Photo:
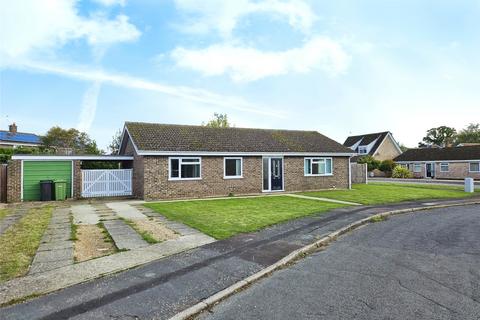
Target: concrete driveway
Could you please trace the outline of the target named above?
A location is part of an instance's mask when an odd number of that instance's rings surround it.
[[[308,257],[292,267],[273,274],[259,283],[219,304],[208,313],[201,315],[200,319],[480,319],[480,205],[434,210],[394,217],[386,221],[372,224],[341,238],[325,250]]]

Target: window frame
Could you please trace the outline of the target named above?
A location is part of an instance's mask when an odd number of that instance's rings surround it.
[[[413,166],[413,170],[411,170],[415,173],[421,173],[422,171],[422,165],[419,163],[414,163]],[[420,169],[416,170],[417,166]]]
[[[305,157],[304,160],[304,176],[308,177],[313,176],[333,176],[334,167],[333,162],[333,157]],[[323,160],[325,163],[325,172],[324,174],[318,173],[319,174],[314,174],[312,173],[313,161],[315,159]],[[327,160],[330,160],[331,164],[331,172],[327,174]],[[310,165],[309,172],[311,173],[307,173],[306,167],[307,165],[307,160],[310,160]],[[319,163],[319,161],[316,162]]]
[[[469,162],[469,172],[472,173],[480,173],[480,161],[472,161],[474,162]],[[472,168],[471,165],[473,164],[477,164],[479,168],[478,169],[477,171],[474,171],[470,169]]]
[[[223,166],[223,178],[226,179],[242,179],[243,177],[243,157],[224,157]],[[240,160],[240,175],[231,176],[227,176],[226,173],[226,164],[227,160]]]
[[[168,180],[171,181],[176,181],[201,180],[202,178],[202,161],[201,157],[169,157],[168,160]],[[182,169],[182,165],[191,165],[193,164],[198,164],[199,166],[199,177],[187,178],[182,178],[181,175]],[[174,160],[178,160],[179,162],[178,166],[179,176],[177,177],[172,177],[172,168],[171,161]],[[185,159],[196,159],[199,161],[197,162],[189,162],[183,163],[182,160]]]
[[[441,162],[440,165],[440,172],[449,172],[449,163],[447,162]],[[443,170],[442,167],[445,166],[447,167],[447,170]]]
[[[358,154],[363,155],[369,154],[368,153],[368,147],[366,146],[359,146],[358,149]],[[360,152],[360,150],[364,151],[365,152]]]

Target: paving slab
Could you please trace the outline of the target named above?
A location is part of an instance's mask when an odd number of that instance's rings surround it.
[[[88,204],[85,205],[75,205],[71,207],[72,212],[73,216],[73,220],[74,224],[81,225],[94,225],[100,222],[100,217],[93,206]]]
[[[70,208],[56,208],[52,214],[52,218],[41,240],[41,242],[30,267],[29,274],[37,274],[60,268],[74,263],[73,243],[70,239],[71,234],[70,215]]]
[[[140,235],[122,220],[112,220],[102,222],[115,243],[118,249],[123,250],[132,250],[148,246],[149,245],[146,241],[142,239]]]
[[[112,202],[110,203],[106,203],[106,206],[115,212],[115,214],[122,218],[127,219],[144,219],[148,218],[135,207],[126,202]]]
[[[68,260],[73,259],[73,253],[71,249],[72,248],[66,247],[64,248],[59,248],[51,250],[40,251],[36,254],[34,259],[34,263],[37,262],[43,263],[47,262],[54,261]]]
[[[160,223],[165,225],[166,227],[183,236],[185,235],[202,234],[201,232],[184,224],[170,220],[157,212],[138,203],[135,203],[131,205],[135,207],[140,211],[146,216],[152,218],[156,221]]]

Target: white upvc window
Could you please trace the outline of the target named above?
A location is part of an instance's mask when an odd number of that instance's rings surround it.
[[[449,163],[440,163],[440,172],[449,172]]]
[[[469,165],[469,171],[472,172],[480,172],[480,162],[470,162]]]
[[[358,153],[361,154],[365,154],[369,153],[367,151],[367,147],[365,146],[359,146],[358,149]]]
[[[201,179],[201,157],[169,157],[169,180],[197,180]]]
[[[333,162],[332,158],[305,158],[304,161],[304,175],[307,176],[325,176],[332,175],[333,173]]]
[[[224,160],[224,179],[234,179],[243,178],[243,158],[241,157],[225,157]]]
[[[418,173],[420,173],[422,170],[421,164],[415,163],[413,166],[413,172]]]

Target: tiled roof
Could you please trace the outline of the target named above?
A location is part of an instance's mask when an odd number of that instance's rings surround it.
[[[0,141],[15,143],[20,143],[37,144],[41,144],[41,141],[40,136],[37,135],[32,133],[23,133],[21,132],[13,133],[9,131],[0,130]]]
[[[377,140],[374,146],[373,146],[368,154],[371,155],[375,154],[375,153],[382,142],[389,133],[388,131],[384,132],[383,132],[367,134],[347,137],[347,138],[343,144],[344,146],[349,147],[353,146],[356,143],[361,140],[361,141],[360,145],[367,145],[371,143],[377,139]],[[356,152],[358,151],[358,147],[355,151]]]
[[[343,146],[337,142],[315,131],[279,130],[244,128],[213,128],[202,126],[178,125],[134,122],[126,122],[126,127],[137,148],[142,151],[191,151],[214,152],[286,152],[309,153],[353,153],[350,149]]]
[[[461,147],[432,148],[424,148],[410,149],[394,159],[396,161],[426,161],[469,160],[480,160],[480,146],[465,146]]]

